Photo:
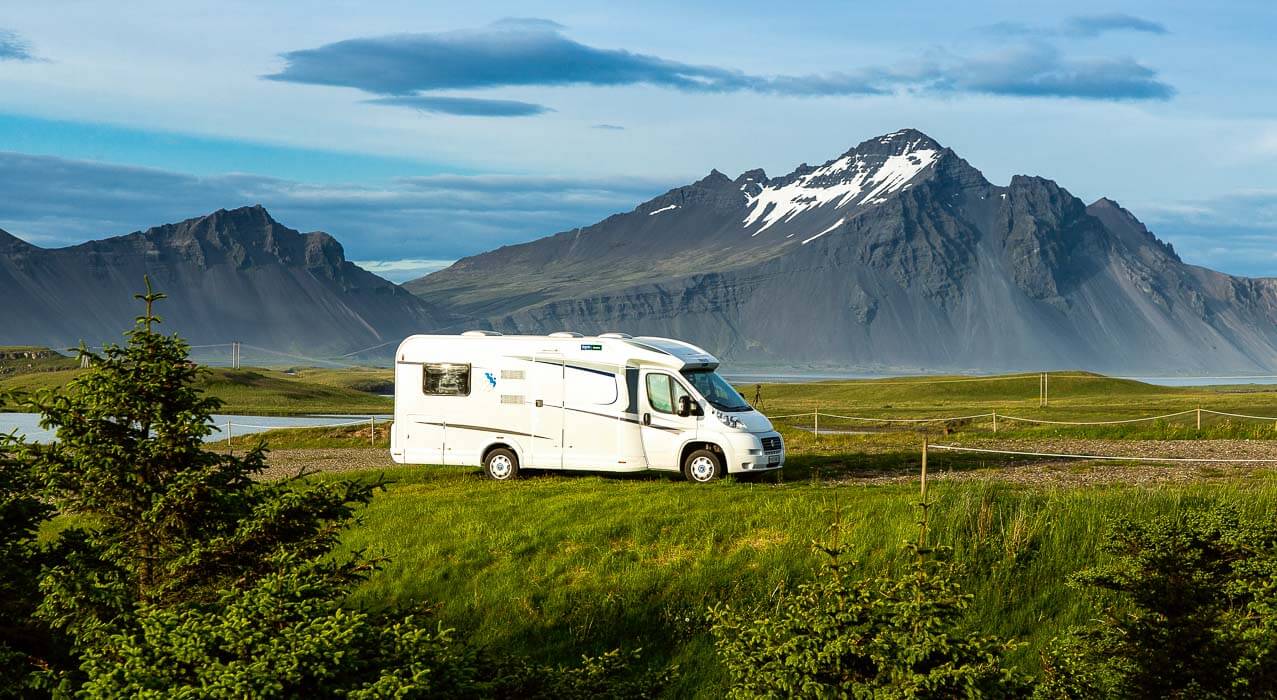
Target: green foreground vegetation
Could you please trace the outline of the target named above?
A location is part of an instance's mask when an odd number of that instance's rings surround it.
[[[910,561],[903,544],[917,535],[917,485],[846,488],[817,483],[758,484],[722,483],[706,487],[666,479],[587,476],[539,476],[512,483],[489,482],[471,468],[415,467],[385,473],[394,483],[368,505],[361,523],[343,538],[344,548],[382,553],[389,562],[354,592],[354,602],[374,608],[418,602],[437,603],[439,617],[482,643],[551,661],[622,647],[642,646],[645,660],[678,663],[682,673],[672,697],[722,697],[728,680],[714,655],[706,612],[714,603],[762,604],[810,577],[819,560],[812,543],[828,541],[837,511],[843,527],[843,545],[867,576],[900,571]],[[1107,599],[1067,586],[1070,575],[1107,560],[1099,551],[1102,537],[1115,517],[1144,519],[1210,504],[1229,503],[1256,518],[1268,518],[1277,508],[1277,478],[1245,483],[1156,488],[1040,489],[981,483],[933,485],[932,540],[953,548],[963,590],[975,596],[967,626],[1024,642],[1010,660],[1026,672],[1037,673],[1045,645],[1071,627],[1096,617]]]

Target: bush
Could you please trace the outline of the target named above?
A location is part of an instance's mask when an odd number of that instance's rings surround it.
[[[1026,697],[1030,690],[1029,679],[1005,667],[1003,658],[1010,645],[995,638],[960,632],[959,627],[971,598],[961,593],[946,567],[919,555],[911,574],[902,577],[854,578],[850,574],[855,565],[842,562],[843,551],[836,546],[822,549],[829,557],[813,582],[800,585],[794,593],[782,594],[772,610],[737,611],[723,606],[711,611],[716,647],[733,680],[730,696],[736,698],[870,698]]]
[[[1074,585],[1097,588],[1117,594],[1118,600],[1099,621],[1056,641],[1044,660],[1045,676],[1039,695],[1045,698],[1236,698],[1277,697],[1277,524],[1271,520],[1245,522],[1234,507],[1219,506],[1205,510],[1193,510],[1143,523],[1119,520],[1108,535],[1104,550],[1116,557],[1112,563],[1082,572],[1074,578]]]
[[[43,556],[36,543],[36,534],[40,523],[47,519],[52,509],[38,498],[38,490],[29,466],[12,457],[21,444],[10,436],[0,434],[0,697],[20,697],[33,690],[36,672],[54,661],[56,646],[47,627],[33,617],[38,598],[39,574]]]

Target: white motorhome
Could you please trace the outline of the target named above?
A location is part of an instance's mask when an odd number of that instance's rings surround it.
[[[395,355],[395,411],[391,442],[392,456],[397,463],[482,466],[492,479],[505,480],[517,476],[521,468],[631,472],[651,469],[679,472],[689,480],[706,483],[727,474],[757,474],[781,468],[785,455],[782,439],[767,418],[753,409],[716,371],[719,361],[701,348],[677,340],[610,333],[588,338],[576,333],[555,333],[548,336],[507,336],[488,331],[470,331],[457,335],[413,335],[402,342]]]

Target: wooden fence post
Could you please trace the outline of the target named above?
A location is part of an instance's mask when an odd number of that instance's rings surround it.
[[[375,416],[370,416],[370,447],[375,447]]]
[[[818,407],[813,411],[814,427],[814,433],[817,438],[819,435],[819,413]]]
[[[1196,428],[1200,433],[1201,427],[1201,410],[1199,406],[1196,411]]]
[[[993,427],[993,433],[997,434],[998,430],[997,417],[996,410],[992,411]]]

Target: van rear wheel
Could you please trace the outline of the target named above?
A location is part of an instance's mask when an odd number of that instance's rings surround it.
[[[484,461],[484,467],[486,475],[493,480],[511,480],[517,477],[519,473],[519,465],[517,456],[510,449],[498,448],[488,453]]]
[[[698,483],[706,483],[721,477],[723,472],[722,461],[717,454],[707,449],[698,449],[689,454],[683,463],[682,472],[685,479]]]

